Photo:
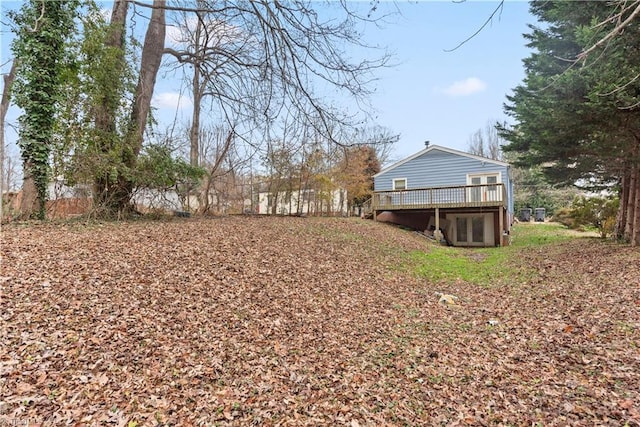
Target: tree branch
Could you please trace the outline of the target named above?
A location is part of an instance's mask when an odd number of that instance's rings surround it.
[[[465,44],[478,35],[493,19],[496,14],[503,9],[504,3],[505,0],[501,0],[499,4],[479,29],[466,39],[460,43],[452,49],[444,49],[445,52],[452,52],[458,49]]]
[[[635,9],[625,20],[618,24],[607,34],[601,39],[589,48],[581,53],[577,56],[577,60],[584,60],[595,50],[612,39],[617,35],[628,25],[640,14],[640,0],[637,0],[633,3],[636,5]],[[630,6],[624,10],[620,14],[621,17],[623,12],[633,6]]]

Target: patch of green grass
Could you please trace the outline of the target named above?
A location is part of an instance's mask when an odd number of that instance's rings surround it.
[[[533,224],[520,224],[513,227],[512,232],[512,245],[508,248],[523,248],[557,243],[581,237],[590,236],[568,228],[558,223],[537,223]]]
[[[542,223],[544,224],[526,224],[516,225],[512,231],[512,244],[506,247],[484,248],[463,248],[438,246],[434,245],[428,252],[418,251],[413,251],[408,254],[407,260],[404,266],[415,274],[432,282],[439,282],[452,283],[458,280],[482,286],[490,286],[502,283],[521,283],[536,273],[511,261],[523,257],[530,248],[555,244],[584,236],[559,224]]]
[[[450,283],[459,280],[484,286],[489,286],[499,279],[513,279],[524,273],[508,263],[509,253],[502,248],[494,248],[472,249],[435,246],[430,252],[414,251],[409,254],[409,263],[412,267],[413,272],[419,276],[435,282],[445,282]]]

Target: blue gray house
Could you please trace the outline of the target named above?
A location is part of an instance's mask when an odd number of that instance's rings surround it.
[[[417,153],[384,169],[374,176],[374,191],[371,207],[376,220],[387,221],[434,233],[436,237],[442,237],[454,246],[499,246],[508,244],[508,237],[513,219],[513,184],[510,164],[435,145],[431,145]]]

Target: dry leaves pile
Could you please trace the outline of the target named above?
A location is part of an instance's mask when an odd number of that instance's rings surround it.
[[[514,284],[483,288],[460,282],[450,287],[413,278],[398,267],[403,251],[429,248],[430,243],[415,234],[370,221],[342,219],[236,217],[232,218],[74,226],[12,226],[3,230],[1,280],[0,424],[153,426],[158,425],[334,425],[361,426],[408,425],[619,425],[640,425],[640,253],[633,249],[584,239],[524,254],[521,263],[537,270],[526,285]],[[460,297],[461,308],[450,310],[438,303],[435,291],[451,292]]]

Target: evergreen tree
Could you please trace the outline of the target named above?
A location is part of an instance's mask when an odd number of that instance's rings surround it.
[[[638,232],[640,211],[633,203],[637,198],[640,186],[636,185],[640,168],[640,79],[640,56],[637,46],[640,28],[637,24],[630,25],[605,44],[597,44],[610,30],[611,20],[620,4],[608,2],[591,2],[533,1],[530,9],[543,25],[533,28],[527,37],[534,52],[524,62],[526,74],[524,82],[515,88],[504,109],[518,123],[510,128],[502,128],[501,134],[510,142],[504,146],[504,151],[518,153],[516,165],[526,167],[541,166],[545,177],[552,183],[558,185],[579,185],[589,189],[618,189],[630,192],[628,199],[632,206],[621,204],[618,228],[620,236],[636,244],[640,243]]]

